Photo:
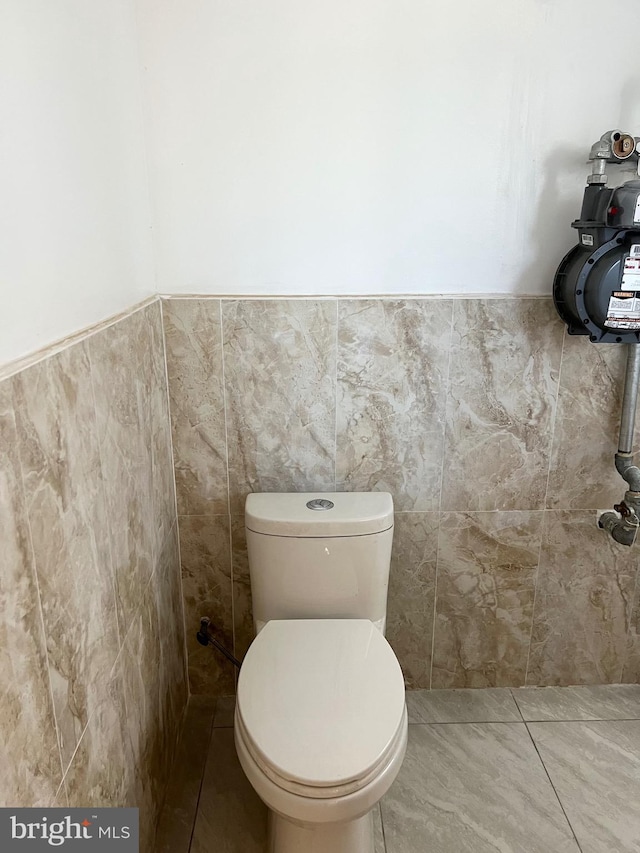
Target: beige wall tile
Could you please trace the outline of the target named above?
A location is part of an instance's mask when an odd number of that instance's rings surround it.
[[[226,513],[228,497],[220,310],[220,299],[170,299],[163,302],[163,310],[171,404],[172,428],[179,515],[212,515]]]
[[[565,336],[556,421],[550,467],[547,506],[554,509],[567,509],[608,508],[621,501],[627,486],[615,469],[614,455],[617,450],[626,356],[626,347],[611,344],[593,345],[585,337]]]
[[[436,614],[433,660],[432,687],[489,687],[524,685],[530,637],[543,512],[481,512],[476,513],[447,513],[442,515],[438,543]]]
[[[66,766],[91,715],[95,710],[119,650],[109,538],[87,345],[83,342],[25,370],[14,379],[19,448],[25,485],[26,499],[42,604],[51,681],[63,762]]]
[[[156,532],[153,544],[154,566],[157,566],[165,544],[177,519],[174,469],[173,462],[167,374],[165,361],[164,338],[160,301],[156,301],[144,309],[151,360],[151,371],[149,376],[146,405],[149,409],[152,457],[152,508]],[[147,377],[143,377],[143,382],[147,382]]]
[[[161,554],[151,584],[154,591],[159,633],[160,669],[160,712],[164,739],[165,771],[169,769],[173,756],[189,694],[187,669],[185,629],[177,522],[172,529]]]
[[[631,608],[629,618],[627,642],[627,648],[622,671],[621,682],[627,684],[640,684],[640,570],[636,578],[636,584]]]
[[[229,651],[233,649],[232,593],[229,524],[226,516],[199,517],[184,516],[179,523],[181,560],[190,684],[191,692],[195,694],[226,695],[235,692],[235,667],[211,646],[205,648],[197,643],[196,635],[201,617],[208,616],[215,626],[214,635]]]
[[[234,643],[235,655],[241,662],[255,636],[253,621],[252,602],[248,559],[244,516],[233,516],[231,520],[233,575],[234,625]]]
[[[231,513],[242,513],[248,492],[333,490],[335,482],[335,463],[336,302],[309,300],[246,300],[222,302]]]
[[[483,510],[526,510],[543,508],[547,481],[562,343],[563,327],[550,300],[523,298],[458,300],[454,305],[454,322],[448,392],[444,476],[441,509],[456,511]]]
[[[65,777],[65,783],[70,807],[135,806],[134,780],[129,737],[126,722],[126,708],[124,702],[124,687],[118,665],[113,673],[103,684],[101,698],[84,732]]]
[[[2,568],[0,572],[0,731],[0,807],[17,806],[52,806],[56,804],[56,793],[61,783],[62,774],[48,674],[45,643],[18,456],[12,393],[13,380],[5,380],[0,386],[0,539],[2,545]]]
[[[594,684],[620,682],[628,641],[627,629],[632,610],[637,568],[637,555],[633,550],[617,544],[603,531],[597,529],[594,512],[578,511],[546,511],[535,607],[527,685]]]
[[[163,710],[164,704],[162,670],[161,638],[159,616],[152,581],[141,595],[140,606],[127,634],[119,663],[126,714],[123,719],[127,732],[127,745],[126,756],[133,785],[134,804],[140,808],[140,821],[146,832],[155,819],[162,804],[167,772],[164,753]]]
[[[386,636],[400,661],[408,689],[428,688],[430,684],[438,527],[439,513],[411,513],[396,513],[388,601]]]
[[[391,491],[397,510],[438,510],[440,496],[444,431],[445,392],[451,333],[452,300],[365,300],[343,300],[339,301],[337,439],[336,475],[338,488],[351,491]]]
[[[89,340],[98,432],[103,466],[106,497],[106,513],[114,568],[117,614],[121,636],[125,636],[137,609],[141,590],[145,588],[153,571],[154,553],[157,547],[158,523],[154,516],[156,502],[153,469],[153,440],[151,422],[152,351],[149,325],[143,311],[139,311]]]
[[[9,559],[0,579],[0,667],[20,689],[0,689],[1,758],[9,767],[0,786],[0,797],[20,805],[141,805],[144,849],[149,850],[187,699],[182,604],[170,428],[161,316],[157,302],[35,363],[0,386],[0,442],[10,450],[0,460],[1,535]],[[111,553],[118,559],[119,577],[114,574]],[[3,664],[21,669],[16,679]],[[54,724],[54,707],[60,738],[59,750]],[[21,762],[13,755],[20,741]],[[23,501],[19,467],[25,480]],[[125,683],[131,700],[125,708]],[[30,551],[29,530],[33,540],[33,562]],[[42,602],[40,617],[37,581]],[[126,661],[128,681],[122,678]]]

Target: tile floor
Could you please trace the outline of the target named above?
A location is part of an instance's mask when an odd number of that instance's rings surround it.
[[[407,693],[410,724],[407,755],[399,775],[376,815],[376,853],[640,853],[640,685],[587,687],[417,691]],[[249,785],[237,761],[233,739],[233,698],[210,700],[192,696],[182,746],[160,825],[155,853],[264,853],[266,830],[266,810]]]

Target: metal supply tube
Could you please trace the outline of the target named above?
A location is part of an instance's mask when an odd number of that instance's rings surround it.
[[[640,344],[627,344],[628,349],[622,410],[619,438],[618,453],[631,454],[633,449],[633,442],[638,393],[640,381]]]

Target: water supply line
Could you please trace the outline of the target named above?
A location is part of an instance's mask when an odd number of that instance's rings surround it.
[[[207,617],[201,617],[200,622],[200,629],[196,635],[196,639],[201,645],[206,646],[211,645],[220,652],[235,666],[240,670],[242,663],[216,639],[211,632],[211,620]]]
[[[640,383],[640,344],[627,344],[627,359],[618,448],[615,458],[616,468],[629,487],[621,503],[614,505],[614,512],[604,512],[598,521],[599,527],[608,531],[614,540],[626,546],[631,546],[635,541],[640,525],[640,469],[633,462],[633,442],[638,395]]]

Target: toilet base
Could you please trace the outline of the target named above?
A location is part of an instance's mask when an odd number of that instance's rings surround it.
[[[363,816],[351,821],[340,823],[305,825],[296,824],[270,810],[268,818],[268,853],[374,853],[373,810]]]

